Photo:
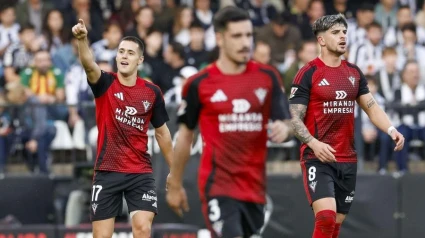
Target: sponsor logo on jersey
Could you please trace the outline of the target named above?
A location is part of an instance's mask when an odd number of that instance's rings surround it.
[[[245,113],[250,109],[251,105],[246,99],[234,99],[233,101],[232,99],[233,109],[233,113]]]
[[[318,85],[319,86],[329,86],[330,85],[328,81],[327,81],[324,77]]]
[[[124,101],[124,97],[122,92],[118,92],[120,93],[115,93],[114,96],[122,101]]]
[[[96,210],[98,206],[98,204],[94,203],[92,205],[93,214],[97,213],[96,212]]]
[[[351,76],[348,78],[350,82],[351,82],[354,87],[355,85],[355,77]]]
[[[347,93],[344,91],[335,91],[336,93],[336,99],[339,100],[345,99],[347,97]]]
[[[126,106],[126,109],[124,113],[126,117],[131,116],[133,116],[137,114],[137,111],[134,107]]]
[[[317,181],[312,181],[309,185],[309,186],[313,192],[315,192],[316,184],[317,186]]]
[[[213,102],[224,102],[228,100],[227,97],[221,89],[218,89],[211,98],[210,101]]]

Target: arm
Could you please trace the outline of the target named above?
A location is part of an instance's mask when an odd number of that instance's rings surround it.
[[[171,167],[171,164],[173,156],[173,151],[172,140],[170,132],[166,124],[164,123],[163,125],[157,128],[155,128],[155,137],[169,167]]]
[[[83,20],[80,19],[78,24],[73,27],[72,31],[74,35],[78,40],[78,47],[79,57],[82,64],[87,75],[88,81],[92,84],[96,84],[101,76],[101,72],[99,66],[95,62],[94,58],[90,49],[87,37],[88,32]]]
[[[291,104],[290,106],[290,110],[292,117],[291,121],[294,134],[301,142],[307,144],[308,146],[310,142],[314,139],[315,139],[310,133],[304,123],[304,118],[307,110],[307,106],[302,104]]]
[[[395,151],[401,150],[404,145],[404,138],[392,125],[387,115],[376,102],[371,93],[366,93],[368,94],[364,94],[357,98],[357,102],[360,106],[366,113],[370,119],[373,124],[379,129],[384,132],[389,134],[396,143]]]
[[[182,187],[183,181],[183,175],[185,167],[190,157],[190,151],[194,135],[193,130],[190,130],[186,125],[182,124],[179,127],[178,134],[175,146],[175,154],[173,162],[171,163],[171,167],[170,172],[172,179],[169,183],[174,187]]]

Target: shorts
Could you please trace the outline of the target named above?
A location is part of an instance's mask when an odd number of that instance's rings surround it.
[[[240,201],[227,197],[209,197],[207,202],[202,202],[202,208],[208,229],[210,230],[212,238],[218,238],[222,237],[225,238],[242,237],[247,238],[255,235],[259,235],[264,222],[265,214],[264,210],[265,206],[261,204]]]
[[[354,199],[356,183],[357,169],[357,163],[324,163],[318,160],[305,160],[301,162],[304,186],[306,193],[310,205],[317,200],[328,197],[333,197],[336,201],[336,207],[337,213],[348,214],[349,211]]]
[[[91,221],[103,220],[119,216],[122,212],[123,200],[123,194],[128,206],[128,213],[137,210],[149,211],[157,214],[157,198],[155,181],[151,173],[135,174],[124,173],[104,171],[96,171],[94,175],[91,195],[90,212]]]

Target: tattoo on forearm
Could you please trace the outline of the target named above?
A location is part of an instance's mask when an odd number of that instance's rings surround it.
[[[291,104],[290,106],[290,110],[292,117],[291,123],[293,128],[294,134],[301,142],[306,143],[310,142],[313,138],[314,137],[310,134],[303,121],[306,113],[307,107],[307,106],[300,104]]]
[[[375,103],[375,102],[374,98],[371,98],[371,99],[367,101],[367,108],[371,108]]]

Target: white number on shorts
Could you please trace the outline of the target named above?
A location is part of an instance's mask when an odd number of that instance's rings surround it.
[[[316,176],[316,168],[317,167],[313,166],[309,168],[308,171],[308,177],[309,181],[311,181],[315,180]]]
[[[216,199],[210,200],[208,204],[210,208],[209,218],[211,222],[215,222],[219,220],[221,216],[221,212],[219,207],[218,200]]]
[[[98,200],[98,196],[103,187],[100,185],[93,185],[92,192],[92,201],[96,201]]]

